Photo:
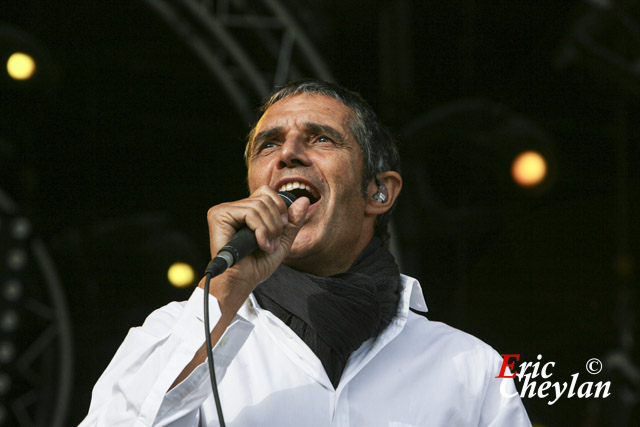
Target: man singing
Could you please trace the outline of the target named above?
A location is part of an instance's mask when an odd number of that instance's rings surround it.
[[[227,426],[509,426],[531,426],[512,380],[497,378],[503,359],[488,345],[465,333],[415,313],[428,311],[418,281],[400,274],[392,255],[386,250],[388,218],[402,187],[397,148],[373,111],[360,96],[339,86],[316,80],[305,80],[291,83],[273,94],[263,107],[259,121],[249,135],[245,152],[250,197],[212,207],[208,213],[211,254],[215,255],[243,225],[253,230],[260,248],[212,280],[209,298],[213,355],[223,415]],[[82,426],[219,426],[208,370],[203,321],[203,281],[187,302],[174,302],[152,313],[141,327],[132,329],[94,388],[90,410]],[[286,190],[298,197],[289,208],[276,192]]]

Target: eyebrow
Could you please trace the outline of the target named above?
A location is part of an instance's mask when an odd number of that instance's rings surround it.
[[[304,124],[305,128],[309,130],[315,134],[325,134],[337,142],[337,143],[344,144],[346,138],[339,131],[332,127],[327,125],[317,124],[319,123],[306,122]]]
[[[315,134],[325,134],[335,141],[336,143],[343,144],[345,143],[345,137],[336,129],[330,126],[312,122],[306,122],[303,124],[305,131]],[[252,149],[254,149],[259,146],[264,142],[274,138],[283,132],[284,128],[283,126],[276,126],[257,133],[253,140]]]
[[[266,140],[272,139],[280,133],[282,132],[283,128],[284,127],[278,126],[259,132],[254,138],[253,143],[253,147],[254,147],[259,144]]]

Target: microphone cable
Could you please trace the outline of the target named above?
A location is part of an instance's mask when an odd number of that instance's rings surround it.
[[[218,390],[213,358],[212,346],[210,330],[209,311],[209,292],[211,280],[214,276],[207,270],[204,288],[204,321],[206,341],[208,364],[212,389],[220,426],[225,427],[226,426],[223,414]]]
[[[205,271],[204,298],[204,318],[205,336],[208,366],[213,394],[220,426],[221,427],[226,427],[225,423],[216,380],[211,338],[209,314],[209,297],[210,283],[213,277],[222,274],[225,270],[238,262],[238,261],[256,250],[258,246],[254,231],[245,226],[238,231],[233,237],[218,253],[210,262]],[[298,198],[290,192],[281,191],[277,193],[285,202],[288,208]]]

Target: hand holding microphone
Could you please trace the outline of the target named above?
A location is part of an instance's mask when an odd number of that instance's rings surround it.
[[[258,248],[258,243],[254,231],[246,226],[239,230],[217,254],[208,265],[205,274],[209,274],[213,277],[223,273],[226,269],[237,263],[241,259],[253,252]],[[283,191],[276,193],[282,198],[288,209],[298,197],[289,192]],[[273,246],[268,243],[269,249]],[[284,217],[282,217],[285,226]]]
[[[223,248],[228,248],[221,253],[222,257],[209,266],[207,270],[236,265],[223,275],[232,282],[236,292],[243,288],[244,300],[257,284],[269,277],[287,255],[300,228],[303,225],[310,201],[304,196],[296,200],[290,193],[281,195],[267,186],[262,186],[246,199],[216,205],[209,210],[208,215],[211,254],[214,259]],[[286,203],[284,199],[293,200],[293,203]]]
[[[303,225],[310,201],[305,196],[297,200],[291,193],[277,193],[267,186],[262,186],[247,199],[218,205],[208,211],[208,220],[212,260],[205,272],[206,276],[199,285],[207,293],[211,293],[218,301],[221,315],[212,331],[210,326],[208,297],[205,296],[203,310],[205,334],[205,352],[209,367],[212,388],[221,427],[225,425],[216,381],[212,348],[230,323],[243,302],[258,284],[267,279],[286,257],[300,228]],[[203,351],[199,350],[193,360],[176,381],[189,373],[204,357]],[[228,267],[233,267],[226,274],[222,274]]]

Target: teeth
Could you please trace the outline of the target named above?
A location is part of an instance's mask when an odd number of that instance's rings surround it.
[[[313,194],[311,187],[305,184],[298,182],[291,182],[281,186],[278,191],[290,191],[296,189],[304,189],[308,191]]]

